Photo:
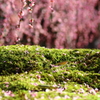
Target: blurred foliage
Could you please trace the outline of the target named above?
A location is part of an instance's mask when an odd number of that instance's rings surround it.
[[[43,46],[45,46],[51,48],[85,48],[100,48],[100,1],[98,0],[71,0],[73,1],[67,0],[68,1],[62,0],[54,0],[49,1],[45,0],[34,0],[34,2],[31,0],[0,0],[0,45],[5,45],[18,44],[16,43],[22,44],[26,44],[30,45],[37,44]]]

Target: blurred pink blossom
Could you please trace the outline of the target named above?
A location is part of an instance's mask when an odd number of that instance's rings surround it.
[[[4,96],[9,96],[14,97],[15,95],[11,92],[13,91],[3,91],[5,90],[1,91],[4,93]]]

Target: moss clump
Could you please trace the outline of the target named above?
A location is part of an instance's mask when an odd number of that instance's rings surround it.
[[[45,100],[51,99],[54,100],[63,100],[67,100],[65,99],[71,100],[76,98],[80,100],[92,100],[90,99],[96,100],[99,98],[100,94],[100,62],[100,50],[94,49],[61,49],[63,50],[55,49],[50,49],[38,46],[18,45],[12,45],[8,46],[1,46],[0,49],[0,99],[2,98],[3,100],[7,99],[12,100],[23,100],[29,98],[27,99],[33,100],[33,98],[38,100],[45,98]],[[43,98],[40,97],[42,96]]]
[[[36,73],[34,72],[38,71],[42,72],[41,77],[42,75],[42,80],[59,82],[60,83],[68,80],[80,83],[85,83],[95,88],[99,88],[100,90],[100,62],[100,50],[92,49],[61,49],[63,50],[55,49],[50,49],[38,46],[19,45],[12,45],[8,46],[1,46],[0,49],[0,75],[6,75],[27,72]],[[51,74],[52,76],[52,77],[48,75]]]
[[[19,73],[27,71],[39,69],[43,69],[43,67],[47,66],[47,63],[49,67],[50,63],[49,65],[50,61],[43,56],[43,53],[41,53],[43,48],[42,48],[38,46],[32,46],[16,45],[17,46],[11,45],[13,46],[4,46],[0,47],[0,74],[4,75],[5,73],[5,75],[15,73]]]
[[[42,47],[36,46],[18,45],[12,45],[10,46],[1,46],[0,49],[0,73],[2,74],[6,73],[5,74],[9,73],[10,74],[15,73],[19,73],[36,69],[38,70],[48,68],[46,69],[50,69],[51,67],[50,63],[51,64],[57,65],[57,63],[65,61],[68,62],[64,65],[67,67],[73,68],[73,66],[77,68],[74,68],[80,70],[85,71],[94,72],[98,73],[100,68],[100,58],[99,60],[100,54],[100,50],[81,49],[78,50],[76,49],[70,50],[72,49],[65,49],[61,50],[55,49],[49,49]],[[63,63],[59,64],[62,65],[63,65]]]

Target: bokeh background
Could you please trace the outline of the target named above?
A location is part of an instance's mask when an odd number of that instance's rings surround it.
[[[58,49],[67,48],[96,48],[100,49],[100,0],[0,0],[0,46],[5,45],[21,44],[28,45],[37,45],[44,46],[48,48],[60,48]]]

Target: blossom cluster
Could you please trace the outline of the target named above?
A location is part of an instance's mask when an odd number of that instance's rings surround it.
[[[92,48],[95,47],[100,48],[100,43],[99,45],[100,37],[99,35],[100,31],[100,1],[98,0],[71,0],[73,1],[67,0],[19,0],[0,0],[0,45],[4,45],[17,44],[15,43],[34,45],[32,44],[37,44],[51,48],[53,47],[58,48],[71,48],[88,47]]]

